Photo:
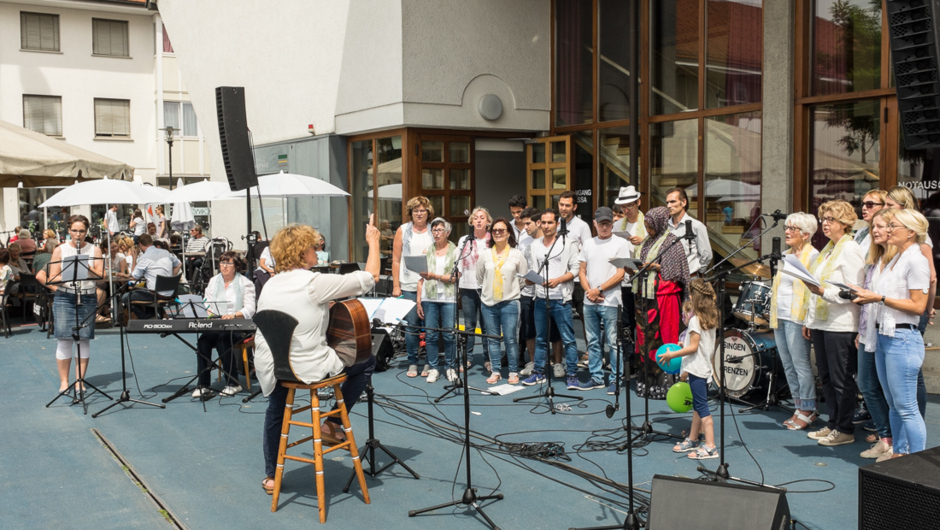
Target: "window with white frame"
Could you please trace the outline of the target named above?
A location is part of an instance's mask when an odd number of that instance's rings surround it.
[[[124,57],[129,57],[128,28],[128,22],[124,21],[101,19],[92,19],[93,27],[93,55]]]
[[[21,12],[21,49],[26,50],[60,52],[59,33],[59,16],[54,14]]]
[[[184,136],[193,137],[198,136],[198,126],[196,116],[192,104],[187,102],[164,101],[164,125],[173,127],[175,131],[174,136]]]
[[[23,125],[26,129],[52,136],[62,136],[61,96],[55,96],[23,95]]]
[[[95,133],[96,137],[117,137],[130,138],[130,129],[129,100],[95,98],[94,102],[95,108]]]

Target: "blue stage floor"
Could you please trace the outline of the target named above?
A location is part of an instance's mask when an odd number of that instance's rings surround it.
[[[142,405],[118,405],[96,419],[90,416],[110,403],[101,395],[91,395],[88,416],[63,398],[46,408],[58,388],[54,341],[34,326],[15,329],[14,337],[0,340],[3,359],[0,446],[0,528],[169,528],[171,517],[181,527],[196,529],[263,528],[318,528],[313,466],[288,462],[278,512],[270,513],[271,498],[259,486],[264,475],[261,438],[265,400],[242,404],[243,395],[200,403],[186,395],[159,409]],[[603,412],[612,398],[604,390],[568,391],[557,381],[556,391],[584,396],[582,403],[559,399],[573,409],[552,416],[542,402],[512,403],[512,398],[536,393],[532,387],[506,397],[471,394],[473,442],[494,450],[491,436],[506,444],[556,443],[564,446],[566,468],[490,450],[472,450],[473,484],[482,496],[495,490],[506,498],[486,506],[485,511],[502,529],[562,528],[620,524],[626,503],[627,456],[612,449],[624,441],[624,410],[609,420]],[[397,465],[376,478],[367,478],[372,504],[365,505],[356,484],[347,495],[341,492],[352,467],[348,455],[330,458],[326,465],[329,528],[485,529],[483,520],[462,509],[448,509],[409,519],[407,511],[446,502],[462,494],[466,479],[463,454],[452,427],[463,422],[462,397],[450,397],[435,406],[432,399],[443,392],[444,381],[429,385],[419,378],[407,379],[399,366],[376,376],[376,436],[422,477],[417,481]],[[857,457],[868,446],[862,442],[829,449],[779,426],[788,413],[774,410],[726,417],[726,456],[732,475],[760,482],[786,485],[792,516],[810,529],[856,528],[858,467],[870,462]],[[137,381],[128,358],[130,397],[140,398],[137,383],[148,401],[159,402],[195,373],[195,355],[174,337],[130,336]],[[634,450],[634,484],[647,491],[654,474],[698,477],[696,463],[671,452],[673,441],[656,439]],[[117,398],[121,390],[121,361],[117,332],[100,330],[93,344],[88,380]],[[663,401],[651,401],[650,410],[657,429],[678,433],[688,428],[690,416],[671,413]],[[928,410],[928,445],[935,446],[940,438],[938,399],[932,395]],[[365,404],[354,409],[353,425],[361,446],[367,436]],[[486,387],[479,353],[470,374],[471,385]],[[581,478],[584,473],[608,478],[621,487],[602,486]],[[657,499],[680,511],[682,499]],[[633,398],[633,414],[643,414],[643,401]],[[704,462],[715,469],[718,460]]]

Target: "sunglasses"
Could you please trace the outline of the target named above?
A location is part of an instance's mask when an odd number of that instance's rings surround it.
[[[876,206],[883,206],[886,204],[881,202],[866,201],[866,202],[861,203],[862,207],[870,209],[874,208]]]
[[[497,235],[501,235],[506,233],[508,231],[505,229],[493,229],[492,232],[492,234]]]

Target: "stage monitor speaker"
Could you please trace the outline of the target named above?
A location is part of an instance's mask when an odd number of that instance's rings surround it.
[[[668,476],[654,475],[652,485],[648,526],[649,530],[673,530],[685,528],[704,530],[752,529],[757,530],[785,530],[790,528],[790,512],[784,491],[773,489]]]
[[[863,530],[894,528],[940,528],[940,446],[905,456],[905,457],[867,465],[859,469],[858,518],[858,529]]]
[[[244,87],[216,87],[217,114],[223,161],[230,189],[236,191],[256,186],[258,182],[251,145],[249,140],[245,106]]]
[[[394,348],[391,340],[387,332],[383,330],[372,330],[372,352],[376,359],[376,363],[374,371],[379,372],[383,372],[389,369],[391,360],[394,355]]]
[[[940,147],[940,77],[938,73],[938,17],[940,6],[939,0],[887,0],[887,8],[891,55],[897,93],[897,100],[902,132],[906,148],[912,150]]]

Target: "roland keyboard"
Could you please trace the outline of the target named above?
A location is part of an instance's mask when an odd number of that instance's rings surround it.
[[[168,334],[214,332],[232,331],[237,332],[254,332],[257,328],[251,319],[174,319],[170,320],[130,320],[127,324],[126,333],[155,333]]]

